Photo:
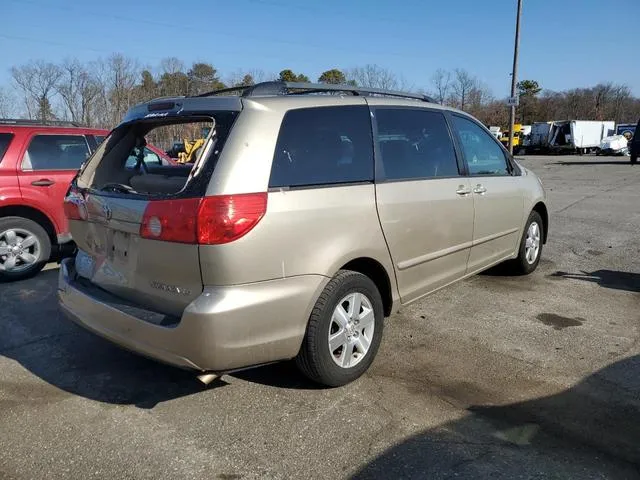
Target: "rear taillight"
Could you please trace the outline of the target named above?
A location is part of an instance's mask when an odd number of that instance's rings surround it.
[[[171,242],[209,245],[229,243],[249,233],[266,213],[267,193],[249,194],[226,195],[207,197],[200,199],[190,199],[151,201],[146,208],[140,230],[141,237]]]
[[[145,238],[182,243],[196,243],[197,215],[200,199],[193,199],[150,201],[145,210],[140,230],[140,235]]]
[[[84,197],[80,191],[74,188],[71,188],[64,199],[63,208],[66,217],[70,220],[86,220],[88,215],[88,214]]]
[[[266,212],[267,198],[267,193],[257,193],[255,194],[245,194],[205,197],[201,203],[198,216],[198,243],[203,244],[222,244],[231,242],[240,238],[246,234],[257,225]]]

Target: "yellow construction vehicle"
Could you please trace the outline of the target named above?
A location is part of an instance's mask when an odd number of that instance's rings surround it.
[[[197,152],[201,149],[205,142],[205,138],[201,138],[191,141],[187,139],[183,139],[184,151],[178,153],[178,159],[177,159],[179,163],[190,163],[194,162],[197,156]]]
[[[522,129],[522,124],[515,124],[514,127],[513,144],[514,148],[520,145]],[[507,130],[502,132],[502,136],[500,140],[503,145],[508,148],[509,146],[509,133],[511,133]]]
[[[193,140],[189,140],[184,137],[181,151],[178,152],[178,162],[183,164],[186,163],[192,163],[196,161],[198,153],[205,143],[211,131],[211,126],[206,125],[200,128],[199,137]],[[190,129],[194,137],[199,134]],[[188,134],[190,132],[184,132]]]

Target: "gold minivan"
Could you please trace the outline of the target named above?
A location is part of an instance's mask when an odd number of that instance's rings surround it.
[[[344,385],[362,375],[372,363],[382,339],[384,320],[399,308],[441,288],[505,261],[514,274],[530,274],[538,265],[550,222],[540,179],[514,161],[501,144],[482,124],[466,113],[442,106],[422,95],[338,85],[268,82],[191,97],[162,98],[133,107],[78,173],[66,197],[65,209],[79,253],[61,264],[58,299],[63,312],[80,325],[128,349],[170,364],[197,371],[205,382],[222,373],[292,358],[305,375],[326,386]],[[204,129],[209,133],[193,164],[162,166],[145,164],[144,147],[148,142],[163,147]]]

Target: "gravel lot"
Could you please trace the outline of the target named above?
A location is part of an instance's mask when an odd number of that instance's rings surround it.
[[[325,390],[314,388],[288,362],[230,375],[206,389],[191,374],[146,360],[119,349],[71,324],[58,313],[55,296],[57,271],[54,267],[32,280],[0,286],[0,479],[72,478],[197,479],[300,478],[451,478],[640,478],[640,167],[630,165],[627,157],[540,157],[526,157],[522,162],[542,176],[550,199],[551,231],[539,269],[530,277],[507,277],[496,271],[462,282],[409,307],[388,320],[383,345],[371,370],[362,379],[344,388]]]

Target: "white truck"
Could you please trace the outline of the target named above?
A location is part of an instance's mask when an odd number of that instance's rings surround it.
[[[495,137],[498,139],[500,139],[502,134],[501,129],[499,126],[490,126],[489,129],[490,133]]]
[[[613,135],[615,128],[615,121],[566,120],[565,121],[537,122],[532,125],[531,136],[529,150],[548,152],[575,152],[579,154],[598,151],[603,138]]]

